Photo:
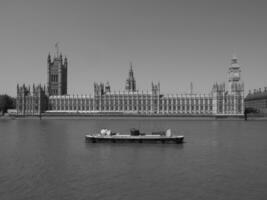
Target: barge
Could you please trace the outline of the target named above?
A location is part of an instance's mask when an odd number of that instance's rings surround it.
[[[111,130],[103,129],[97,134],[89,134],[85,136],[86,143],[87,142],[95,143],[100,142],[108,142],[115,143],[119,142],[136,143],[183,143],[184,137],[185,136],[173,136],[170,129],[164,131],[153,132],[149,134],[144,133],[140,133],[139,130],[135,129],[131,129],[129,134],[122,134],[114,132],[111,131]]]

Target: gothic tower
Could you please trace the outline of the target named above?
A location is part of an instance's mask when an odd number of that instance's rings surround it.
[[[134,76],[133,70],[132,67],[132,63],[130,63],[130,67],[128,79],[126,81],[126,85],[125,87],[126,91],[131,92],[135,92],[136,90],[136,82]]]
[[[57,55],[53,58],[53,62],[51,59],[50,52],[47,59],[47,74],[48,72],[47,79],[47,84],[48,94],[49,96],[58,95],[66,95],[67,93],[67,74],[68,62],[66,56],[63,61],[63,59],[62,54],[59,55],[58,48],[57,49]]]
[[[228,80],[229,86],[228,90],[231,94],[232,93],[234,92],[236,87],[240,84],[241,77],[241,73],[240,66],[238,63],[238,61],[237,57],[233,56],[232,60],[231,61],[231,65],[229,66],[228,73]]]
[[[244,84],[241,80],[241,71],[240,66],[238,62],[238,60],[234,55],[231,61],[231,64],[228,70],[228,85],[229,83],[228,93],[225,97],[225,103],[224,107],[226,115],[227,114],[232,114],[243,115],[244,111]]]

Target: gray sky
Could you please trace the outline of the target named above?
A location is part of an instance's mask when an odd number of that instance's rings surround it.
[[[246,90],[267,86],[267,24],[267,1],[235,0],[146,0],[22,0],[0,0],[0,93],[16,94],[16,84],[46,83],[47,68],[46,63],[48,52],[55,53],[54,44],[58,42],[62,53],[69,58],[68,83],[68,94],[89,94],[93,92],[93,82],[106,81],[110,82],[112,90],[123,90],[129,67],[129,61],[133,62],[136,81],[138,90],[150,90],[151,81],[160,81],[162,93],[178,93],[189,90],[191,80],[194,84],[194,90],[205,93],[210,91],[213,83],[226,81],[228,67],[233,53],[239,58]]]

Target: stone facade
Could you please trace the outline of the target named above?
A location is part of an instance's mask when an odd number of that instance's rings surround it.
[[[59,56],[57,52],[57,56],[54,57],[52,62],[50,54],[48,55],[47,62],[47,84],[48,94],[51,95],[66,95],[67,93],[67,74],[68,62],[66,56],[63,61],[63,58],[61,53]]]
[[[261,88],[257,90],[255,88],[253,92],[249,91],[249,94],[246,96],[245,101],[245,108],[252,108],[261,113],[267,114],[267,87],[265,87],[264,90],[261,90]]]
[[[48,97],[45,92],[46,90],[45,86],[38,85],[38,86],[33,85],[31,90],[30,86],[27,87],[24,85],[21,86],[17,85],[17,97],[16,101],[17,115],[23,115],[21,116],[28,115],[40,115],[48,109]]]
[[[243,115],[244,113],[244,84],[241,80],[241,71],[240,66],[236,57],[232,57],[231,63],[228,69],[228,88],[224,83],[222,84],[214,84],[213,89],[212,87],[213,103],[213,113],[217,115]]]
[[[236,58],[233,58],[228,73],[228,88],[223,84],[214,84],[210,93],[206,94],[195,94],[191,91],[190,93],[166,95],[162,94],[160,90],[160,83],[154,84],[153,82],[149,92],[139,92],[136,88],[136,83],[133,74],[132,64],[130,65],[129,76],[126,82],[125,91],[120,92],[110,92],[110,88],[109,84],[97,83],[94,84],[94,96],[84,95],[76,95],[54,96],[49,96],[50,112],[66,112],[97,113],[117,113],[152,114],[185,115],[204,115],[227,116],[242,116],[244,112],[244,85],[241,81],[240,75],[241,71]]]
[[[91,113],[100,112],[107,113],[111,112],[143,114],[188,114],[211,115],[213,114],[212,105],[212,95],[183,94],[171,95],[165,95],[161,94],[157,91],[155,94],[153,90],[150,92],[126,92],[128,91],[120,92],[108,93],[104,92],[100,94],[96,92],[94,96],[82,95],[51,96],[49,97],[50,107],[51,112],[57,111],[58,112],[86,112]]]

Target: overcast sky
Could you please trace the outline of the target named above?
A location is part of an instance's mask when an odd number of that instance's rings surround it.
[[[0,93],[6,93],[14,96],[16,92],[16,84],[46,83],[47,77],[47,56],[50,51],[53,56],[55,52],[54,45],[59,42],[60,51],[69,58],[68,81],[68,94],[93,94],[93,81],[110,81],[112,91],[123,90],[128,73],[130,60],[132,62],[138,89],[146,91],[151,89],[151,81],[160,81],[162,93],[177,93],[188,91],[192,81],[196,92],[209,93],[213,83],[227,81],[227,71],[232,55],[235,54],[239,59],[246,90],[267,86],[267,1],[235,0],[134,0],[16,0],[0,0]]]

